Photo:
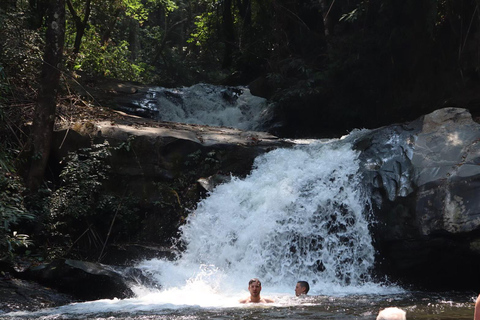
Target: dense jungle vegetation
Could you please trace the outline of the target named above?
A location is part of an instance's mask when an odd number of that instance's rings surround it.
[[[88,215],[87,211],[67,213],[61,206],[62,188],[47,187],[44,180],[56,110],[60,104],[72,104],[74,94],[65,84],[67,80],[85,77],[106,77],[168,87],[187,86],[200,82],[230,85],[251,85],[252,91],[276,103],[276,117],[284,123],[274,134],[292,137],[319,137],[343,134],[354,128],[371,128],[412,119],[442,106],[468,107],[474,114],[480,110],[479,90],[480,42],[480,0],[113,0],[5,0],[0,2],[0,251],[3,259],[10,259],[19,253],[28,254],[33,241],[40,252],[39,240],[60,235],[51,217]],[[103,171],[100,162],[103,150],[90,150],[87,167],[79,165],[78,154],[64,175],[71,180],[71,192],[84,179],[89,180],[88,190],[96,190]],[[111,199],[102,199],[102,210],[116,211],[119,204]],[[65,239],[65,247],[69,248],[76,239]],[[90,192],[80,200],[94,201]]]

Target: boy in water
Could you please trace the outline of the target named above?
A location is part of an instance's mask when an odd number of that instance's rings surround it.
[[[309,283],[306,281],[298,281],[295,288],[295,294],[297,297],[303,295],[307,295],[307,294],[309,290]]]
[[[260,294],[261,290],[262,289],[260,280],[256,278],[254,278],[249,281],[249,284],[248,289],[250,293],[250,297],[249,297],[245,299],[242,299],[238,302],[243,303],[272,303],[275,301],[274,300],[267,298],[261,298]]]

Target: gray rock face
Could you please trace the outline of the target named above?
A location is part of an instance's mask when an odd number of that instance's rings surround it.
[[[472,271],[472,264],[480,267],[477,247],[480,225],[480,125],[472,120],[470,113],[466,109],[447,108],[436,111],[408,124],[389,126],[372,131],[365,137],[357,141],[357,149],[362,150],[361,157],[364,164],[362,171],[367,189],[371,190],[374,215],[378,222],[373,228],[374,236],[379,251],[380,261],[386,274],[393,274],[405,279],[413,278],[421,284],[428,286],[446,286],[450,281],[447,276],[450,275],[454,285],[461,286],[463,280],[469,279],[470,283],[479,282],[479,277]],[[434,281],[442,278],[442,282]]]
[[[424,117],[423,129],[417,136],[412,161],[415,171],[415,182],[419,189],[417,197],[417,207],[418,217],[422,223],[421,233],[427,235],[441,231],[452,233],[461,233],[475,230],[480,225],[480,192],[480,125],[472,121],[470,114],[466,110],[452,109],[442,109]]]

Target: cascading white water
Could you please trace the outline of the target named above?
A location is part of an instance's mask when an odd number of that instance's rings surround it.
[[[188,292],[192,292],[192,287],[201,283],[214,292],[220,290],[234,294],[245,289],[250,278],[257,277],[262,280],[264,289],[277,293],[291,293],[298,280],[310,281],[312,293],[321,294],[376,293],[383,286],[371,283],[370,272],[374,262],[374,250],[368,228],[367,198],[362,193],[360,178],[357,174],[359,164],[358,155],[346,140],[338,140],[325,143],[318,142],[289,149],[278,149],[256,159],[253,172],[244,179],[233,178],[231,182],[220,185],[204,200],[200,202],[195,212],[191,213],[186,223],[181,229],[182,235],[181,239],[186,249],[176,262],[157,260],[144,261],[138,266],[161,283],[164,289],[188,287]]]
[[[363,213],[364,204],[361,197],[358,180],[355,175],[358,168],[355,153],[347,146],[335,148],[331,144],[326,146],[312,146],[290,150],[280,149],[260,158],[256,161],[256,170],[245,180],[237,179],[228,184],[219,186],[208,199],[200,203],[197,210],[182,230],[187,249],[182,259],[205,264],[209,263],[235,274],[235,279],[244,275],[258,276],[268,283],[294,283],[300,278],[316,283],[350,284],[357,285],[364,279],[373,263],[373,249]]]
[[[215,86],[207,84],[197,84],[193,86],[171,89],[154,87],[150,89],[146,98],[140,104],[141,108],[152,110],[156,113],[159,120],[194,124],[231,127],[243,130],[262,130],[262,124],[269,119],[269,105],[266,99],[252,95],[247,87],[229,87]]]

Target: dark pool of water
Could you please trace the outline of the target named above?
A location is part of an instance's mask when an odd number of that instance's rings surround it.
[[[301,299],[293,298],[283,299],[279,303],[264,305],[251,304],[234,307],[226,307],[206,308],[194,306],[154,306],[150,311],[132,311],[127,308],[105,313],[100,310],[91,311],[86,305],[83,311],[77,308],[75,313],[69,313],[68,308],[62,311],[54,309],[37,313],[0,315],[0,319],[65,319],[130,320],[191,320],[210,319],[214,320],[235,319],[258,320],[267,319],[291,319],[370,320],[375,320],[379,310],[390,306],[397,306],[407,311],[407,320],[460,320],[473,319],[474,301],[477,294],[473,292],[456,292],[438,293],[410,292],[393,297],[389,296],[367,295],[353,295],[341,297],[319,296],[312,296]]]

